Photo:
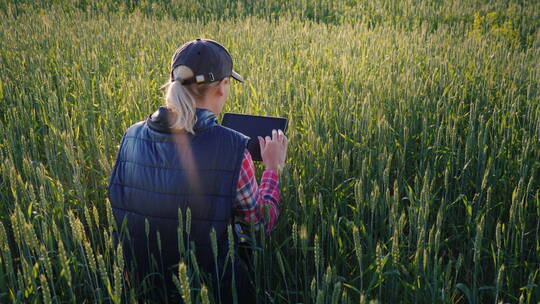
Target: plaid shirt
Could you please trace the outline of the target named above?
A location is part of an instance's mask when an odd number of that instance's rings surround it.
[[[260,185],[258,185],[255,174],[255,170],[252,157],[246,148],[244,155],[237,185],[237,191],[236,200],[233,206],[235,218],[236,222],[241,224],[248,225],[252,224],[256,226],[264,225],[266,233],[270,233],[274,227],[279,214],[279,186],[277,173],[271,170],[265,170],[262,176]],[[265,208],[268,208],[268,218],[265,216],[266,212]]]

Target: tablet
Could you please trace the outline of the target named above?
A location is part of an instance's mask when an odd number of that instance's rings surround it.
[[[237,131],[249,137],[248,145],[247,147],[254,161],[262,161],[259,143],[258,136],[264,137],[267,136],[271,136],[272,130],[276,130],[280,129],[285,133],[287,126],[287,119],[277,117],[261,116],[241,114],[231,113],[225,113],[221,125]]]

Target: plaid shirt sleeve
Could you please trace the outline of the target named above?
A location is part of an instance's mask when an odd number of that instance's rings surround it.
[[[279,214],[279,186],[277,173],[271,170],[265,170],[262,176],[260,185],[257,184],[255,173],[255,168],[250,153],[245,150],[237,185],[237,193],[235,202],[233,206],[234,210],[234,214],[237,222],[249,225],[252,224],[256,226],[264,225],[266,233],[269,233],[274,227]],[[268,217],[265,216],[266,212],[266,208],[268,208]]]

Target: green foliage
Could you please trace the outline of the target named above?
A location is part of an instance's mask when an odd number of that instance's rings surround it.
[[[473,36],[479,37],[490,36],[504,41],[513,46],[519,43],[519,34],[517,30],[515,30],[513,24],[511,20],[502,21],[500,20],[504,18],[499,17],[496,13],[492,12],[484,16],[479,13],[475,14],[472,29],[473,30],[469,33]]]
[[[388,303],[401,302],[440,303],[533,302],[540,300],[540,186],[540,63],[539,8],[537,2],[491,1],[163,1],[50,1],[31,1],[0,2],[0,128],[4,131],[0,141],[0,302],[30,303],[49,302],[109,302],[162,301],[161,295],[146,282],[134,287],[124,274],[123,248],[113,247],[112,236],[116,228],[106,197],[108,179],[122,134],[129,125],[144,119],[163,102],[159,86],[166,81],[170,56],[181,43],[198,36],[212,37],[229,47],[237,69],[248,79],[244,84],[234,84],[224,111],[284,116],[290,118],[288,163],[281,181],[281,211],[279,223],[269,239],[259,234],[255,253],[256,287],[263,301],[279,303]],[[181,294],[192,302],[212,303],[212,288],[198,268],[189,242],[178,244],[184,261],[174,279]],[[190,213],[185,213],[180,231],[190,232]]]

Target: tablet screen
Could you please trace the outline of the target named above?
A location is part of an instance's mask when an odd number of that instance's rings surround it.
[[[225,113],[222,120],[222,126],[224,126],[242,133],[250,138],[247,147],[254,161],[261,161],[260,147],[257,136],[263,137],[267,136],[271,136],[271,131],[280,129],[284,132],[286,132],[287,124],[287,119],[283,118],[263,116],[250,115],[231,113]]]

